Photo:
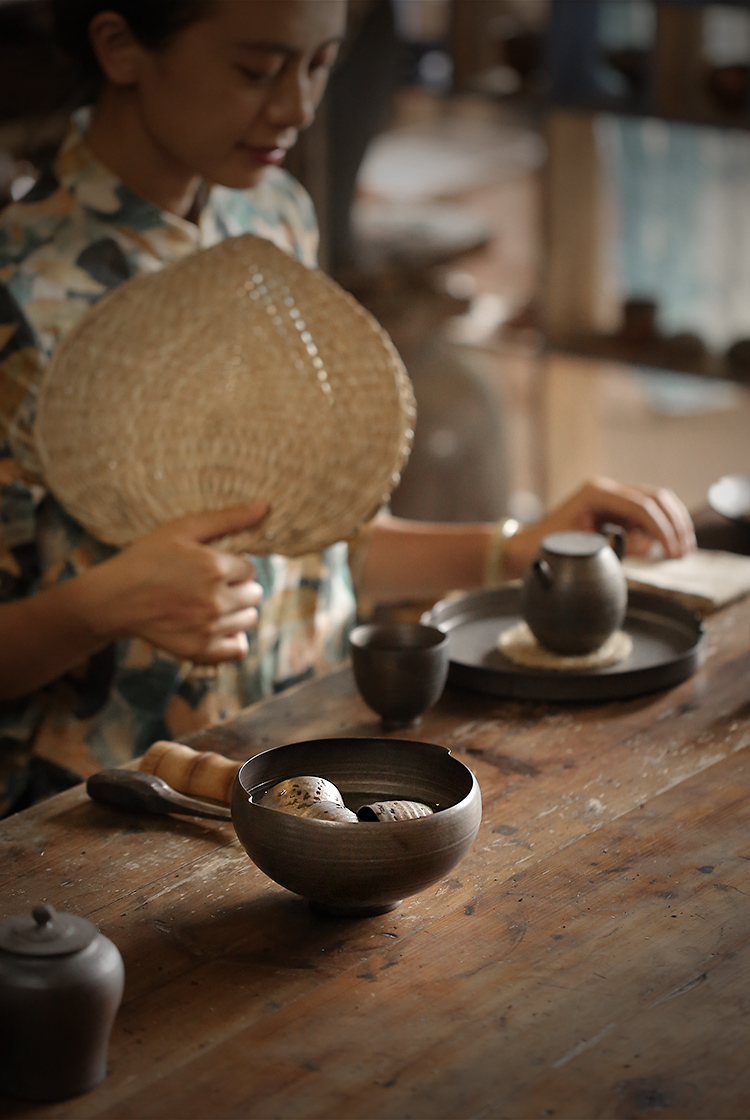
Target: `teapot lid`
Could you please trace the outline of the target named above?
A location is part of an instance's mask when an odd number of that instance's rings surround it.
[[[544,549],[556,555],[588,557],[596,554],[608,543],[607,538],[600,533],[584,531],[562,531],[545,536],[541,542]]]
[[[19,955],[41,957],[70,954],[86,948],[98,935],[97,926],[82,917],[67,913],[59,913],[51,906],[43,904],[34,907],[31,914],[12,916],[0,921],[0,950]]]

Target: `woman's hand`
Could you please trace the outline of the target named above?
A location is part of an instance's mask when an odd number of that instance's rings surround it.
[[[542,538],[550,533],[567,530],[598,531],[607,522],[619,525],[626,531],[626,552],[632,555],[647,555],[656,541],[665,557],[679,557],[694,549],[696,541],[691,518],[685,506],[671,490],[637,485],[625,485],[603,478],[595,478],[586,482],[574,495],[539,521],[520,530],[508,540],[505,552],[505,568],[508,576],[520,576],[538,551]]]
[[[51,682],[119,637],[139,636],[180,659],[209,664],[242,657],[247,650],[246,630],[255,625],[262,592],[250,561],[211,548],[209,542],[255,527],[269,511],[265,502],[255,502],[248,505],[180,518],[157,529],[110,559],[70,579],[25,598],[0,604],[0,700],[20,698]]]
[[[243,657],[248,647],[245,631],[255,626],[263,590],[254,579],[255,569],[247,559],[211,548],[209,542],[256,526],[269,511],[265,502],[255,502],[250,505],[186,516],[163,525],[85,575],[94,591],[88,617],[108,641],[114,636],[138,636],[179,658],[207,665]]]

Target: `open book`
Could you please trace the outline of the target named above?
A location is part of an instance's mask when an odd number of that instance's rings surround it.
[[[654,561],[628,557],[622,563],[630,588],[662,592],[680,601],[686,606],[703,614],[707,614],[750,593],[750,557],[724,552],[699,549],[682,558]]]

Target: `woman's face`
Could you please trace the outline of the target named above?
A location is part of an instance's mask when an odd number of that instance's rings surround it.
[[[175,165],[208,181],[239,189],[254,185],[265,166],[280,164],[302,130],[312,123],[345,30],[346,0],[213,0],[204,17],[179,32],[162,49],[137,48],[136,80],[131,83],[142,125],[152,141]]]

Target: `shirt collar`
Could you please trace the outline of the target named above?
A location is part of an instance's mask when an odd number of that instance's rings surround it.
[[[68,131],[59,151],[54,168],[57,180],[81,205],[121,228],[136,235],[139,240],[158,244],[158,256],[175,260],[214,241],[215,218],[210,191],[198,225],[163,209],[134,193],[112,172],[100,162],[87,143],[86,135],[91,119],[92,109],[86,106],[72,115]]]

